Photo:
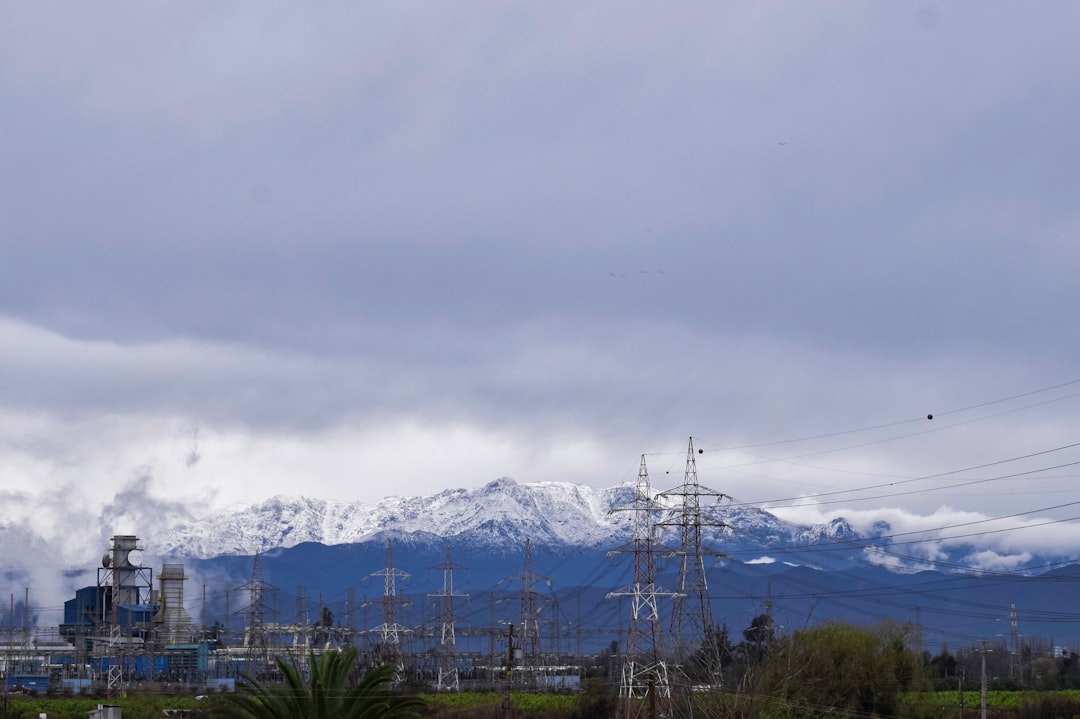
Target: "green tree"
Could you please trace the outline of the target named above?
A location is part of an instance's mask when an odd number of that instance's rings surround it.
[[[894,716],[899,713],[901,693],[918,688],[923,676],[921,656],[907,646],[908,632],[904,625],[886,624],[871,628],[857,627],[838,622],[830,622],[775,640],[755,681],[754,695],[766,699],[757,707],[759,716],[782,717],[816,716],[827,713],[852,713],[865,715]]]
[[[684,669],[688,678],[698,682],[708,682],[715,681],[723,668],[731,665],[734,661],[733,645],[730,640],[728,628],[726,624],[719,627],[707,627],[704,638],[695,652],[688,660]]]
[[[1080,686],[1080,656],[1075,652],[1067,651],[1063,651],[1057,660],[1058,668],[1058,684],[1060,688],[1067,689],[1074,689]]]
[[[606,680],[592,679],[587,681],[582,692],[578,697],[574,708],[569,719],[603,719],[614,716],[618,707],[616,698],[612,690],[612,684]]]
[[[929,662],[931,673],[935,681],[935,687],[940,690],[945,690],[955,688],[958,662],[955,656],[950,653],[946,645],[942,649],[938,655],[931,658]]]
[[[739,651],[747,662],[754,664],[762,661],[768,653],[770,647],[776,638],[772,618],[770,614],[760,614],[752,619],[750,626],[742,631],[744,639],[739,646]]]
[[[357,653],[356,649],[342,652],[311,653],[308,658],[306,675],[295,658],[285,659],[277,658],[276,663],[283,680],[280,684],[264,683],[247,676],[238,693],[229,698],[225,708],[229,714],[240,719],[417,719],[424,704],[419,697],[398,693],[394,688],[396,668],[392,665],[385,665],[369,670],[357,680]]]

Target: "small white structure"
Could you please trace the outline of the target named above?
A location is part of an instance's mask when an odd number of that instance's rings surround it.
[[[122,719],[122,707],[115,705],[105,705],[99,704],[96,710],[89,711],[89,719]]]

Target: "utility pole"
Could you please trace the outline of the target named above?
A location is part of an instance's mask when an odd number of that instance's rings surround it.
[[[921,617],[921,607],[917,605],[914,607],[915,625],[915,640],[917,644],[917,648],[920,652],[924,649]]]
[[[958,683],[958,691],[959,713],[959,719],[964,719],[964,687],[963,682],[964,678],[962,674],[957,677]]]
[[[981,713],[980,712],[981,719],[987,719],[987,688],[986,665],[986,654],[992,650],[987,649],[988,640],[980,640],[981,646],[979,652],[981,656],[981,684],[980,691]]]
[[[497,671],[496,638],[498,634],[496,619],[496,601],[494,592],[489,592],[489,599],[490,622],[489,637],[489,666],[488,679],[492,688],[496,687],[497,677]]]

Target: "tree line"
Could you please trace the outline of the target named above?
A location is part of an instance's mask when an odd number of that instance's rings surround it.
[[[277,658],[278,675],[272,683],[246,676],[235,694],[211,695],[183,712],[189,719],[417,719],[421,717],[475,717],[495,719],[528,716],[543,719],[576,719],[712,717],[727,719],[815,719],[819,717],[945,719],[957,716],[955,702],[941,698],[942,692],[979,688],[985,662],[988,689],[1080,690],[1080,659],[1075,652],[1054,651],[1052,643],[1027,642],[1020,651],[1008,651],[1004,644],[986,642],[954,652],[945,647],[933,654],[923,648],[915,626],[889,621],[863,627],[833,620],[779,636],[768,614],[755,617],[736,640],[724,624],[711,629],[691,657],[672,670],[671,694],[661,702],[643,702],[627,711],[627,700],[618,698],[618,677],[597,672],[577,695],[525,702],[522,697],[434,695],[428,689],[410,685],[394,665],[369,666],[355,649]],[[994,718],[1031,719],[1080,716],[1080,698],[1059,694],[1014,708],[991,712]],[[23,719],[21,708],[4,703],[4,719]],[[966,716],[976,719],[979,707],[969,698]],[[608,649],[617,661],[616,645]],[[126,714],[124,719],[150,719]]]

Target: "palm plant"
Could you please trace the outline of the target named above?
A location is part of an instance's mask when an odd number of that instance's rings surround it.
[[[400,694],[394,690],[396,666],[385,665],[368,670],[358,682],[352,679],[358,651],[350,650],[342,652],[311,653],[308,658],[309,677],[306,681],[295,658],[275,660],[284,682],[280,684],[264,683],[246,676],[247,684],[227,702],[227,711],[239,719],[417,719],[424,704],[419,697]]]

